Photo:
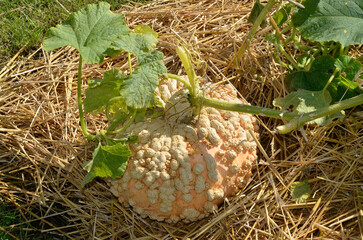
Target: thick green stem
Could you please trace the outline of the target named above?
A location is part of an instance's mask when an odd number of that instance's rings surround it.
[[[315,111],[307,113],[301,114],[295,113],[279,110],[271,109],[257,106],[242,104],[235,103],[231,103],[209,98],[203,98],[203,96],[199,96],[194,100],[197,102],[202,102],[204,106],[225,110],[248,113],[263,116],[286,120],[290,122],[285,125],[277,127],[280,133],[287,133],[304,125],[304,124],[319,118],[330,115],[343,110],[363,104],[363,94],[360,95],[329,106],[328,107],[320,108]]]
[[[238,67],[240,64],[240,60],[242,56],[250,44],[250,42],[257,31],[260,25],[266,16],[267,14],[272,8],[276,2],[276,0],[269,0],[269,1],[264,7],[255,21],[251,29],[250,30],[246,40],[242,45],[238,52],[237,53],[236,57],[237,65]]]
[[[281,119],[290,120],[294,118],[299,116],[299,114],[278,110],[256,106],[244,104],[236,103],[231,103],[210,98],[206,97],[203,99],[204,98],[200,96],[197,101],[202,102],[203,102],[203,106],[206,106],[224,110],[239,112],[248,113],[263,116]]]
[[[298,118],[296,118],[291,121],[287,124],[282,126],[277,127],[280,133],[287,133],[295,129],[297,129],[304,125],[304,124],[316,119],[336,113],[346,109],[361,105],[363,104],[363,94],[356,96],[349,99],[344,100],[338,103],[331,105],[327,107],[321,108],[313,112],[303,114]]]
[[[80,122],[81,127],[82,131],[87,138],[88,140],[92,140],[96,139],[96,136],[89,133],[88,132],[86,126],[83,109],[82,96],[81,88],[82,84],[82,56],[80,56],[79,59],[78,73],[77,86],[77,99],[79,112]]]

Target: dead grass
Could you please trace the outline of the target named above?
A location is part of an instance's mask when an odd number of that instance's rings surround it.
[[[214,215],[198,222],[172,225],[141,218],[129,208],[125,208],[113,197],[104,181],[99,179],[83,190],[80,186],[85,174],[81,164],[90,158],[94,145],[86,142],[79,128],[76,99],[77,55],[73,49],[66,47],[50,54],[37,50],[44,56],[39,59],[17,55],[0,73],[0,200],[12,203],[22,215],[25,222],[36,224],[42,234],[50,233],[72,239],[362,239],[363,226],[362,213],[363,191],[362,187],[363,165],[363,119],[348,113],[344,122],[336,122],[327,127],[308,126],[305,130],[307,142],[298,131],[285,135],[278,135],[274,130],[281,121],[259,117],[261,146],[258,166],[246,187],[232,199],[226,200]],[[159,49],[166,55],[165,62],[170,72],[179,73],[181,66],[174,50],[181,38],[187,41],[207,64],[207,77],[214,82],[230,80],[251,104],[270,107],[274,98],[285,95],[283,80],[287,70],[277,63],[272,56],[271,46],[264,40],[264,33],[272,28],[259,30],[249,49],[244,55],[239,69],[227,67],[233,54],[239,48],[251,25],[246,22],[252,3],[248,1],[222,0],[181,1],[160,0],[135,8],[124,8],[119,11],[125,13],[128,25],[147,24],[160,33]],[[309,180],[312,194],[306,203],[296,203],[291,198],[289,188],[293,181]],[[114,67],[126,67],[127,63],[122,56],[107,60],[102,66],[90,65],[84,68],[84,78],[100,76],[105,70]],[[105,124],[101,118],[88,116],[89,129],[96,129]]]

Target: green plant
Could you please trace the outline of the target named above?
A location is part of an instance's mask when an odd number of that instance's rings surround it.
[[[289,94],[283,98],[274,99],[274,105],[286,111],[291,110],[301,115],[300,122],[305,122],[304,117],[319,109],[332,109],[338,106],[342,106],[348,101],[343,101],[348,99],[356,102],[352,105],[341,108],[339,111],[326,112],[320,115],[322,116],[307,122],[318,124],[322,126],[330,124],[335,119],[344,118],[344,109],[362,104],[363,90],[358,81],[362,67],[362,57],[355,59],[347,55],[351,45],[363,43],[363,35],[360,30],[363,26],[363,4],[359,0],[347,1],[323,0],[317,1],[307,0],[302,3],[304,8],[298,7],[291,14],[294,4],[279,5],[279,9],[270,17],[270,21],[275,30],[275,34],[267,34],[266,38],[275,46],[275,56],[282,65],[287,67],[290,71],[285,80]],[[251,16],[258,16],[251,19],[254,23],[252,31],[256,31],[261,21],[263,21],[267,12],[275,5],[275,1],[271,0],[264,6],[257,1],[258,8],[254,8],[255,12]],[[284,49],[291,43],[300,53],[296,60]],[[291,124],[279,127],[280,132],[288,132],[296,128],[296,118]],[[305,45],[297,35],[298,30],[305,39]],[[237,54],[239,58],[246,48],[241,48]],[[291,33],[286,39],[282,35],[286,33]],[[286,25],[283,29],[279,28]]]
[[[168,117],[165,112],[166,124],[181,124],[192,116],[199,116],[204,108],[249,113],[286,120],[288,123],[277,128],[280,133],[287,133],[302,126],[306,123],[314,121],[319,124],[327,124],[345,109],[359,105],[363,103],[363,95],[354,86],[352,77],[361,65],[354,60],[340,54],[333,64],[335,70],[323,85],[323,89],[304,89],[294,92],[282,99],[275,99],[275,105],[280,106],[282,110],[271,109],[253,106],[236,101],[234,103],[221,100],[207,95],[200,85],[200,77],[195,73],[190,54],[186,48],[178,47],[177,52],[187,73],[188,79],[168,73],[163,63],[163,54],[153,49],[157,42],[157,33],[147,26],[142,25],[138,26],[132,31],[125,25],[122,14],[115,14],[111,12],[107,3],[102,2],[97,5],[88,5],[85,9],[71,14],[63,24],[49,30],[44,43],[45,50],[50,51],[69,44],[74,47],[80,52],[78,72],[78,104],[81,128],[88,140],[98,140],[98,145],[93,154],[93,159],[85,163],[84,167],[88,173],[81,186],[90,182],[96,177],[107,177],[118,178],[122,176],[126,169],[129,158],[132,154],[128,144],[137,143],[140,139],[128,130],[131,125],[136,128],[135,124],[146,119],[157,119],[164,114],[164,109],[173,111]],[[106,55],[112,56],[126,52],[129,64],[129,70],[124,72],[119,69],[112,69],[104,73],[103,79],[88,79],[89,87],[86,89],[84,103],[81,96],[82,70],[83,61],[88,64],[101,63]],[[171,106],[167,107],[155,92],[159,84],[159,79],[171,78],[183,83],[187,89],[186,93],[177,92],[170,99]],[[99,130],[98,134],[88,133],[84,113],[104,113],[110,123],[106,129]],[[271,0],[267,5],[262,8],[255,21],[246,43],[237,54],[237,60],[241,56],[269,10],[274,6],[275,1]],[[349,85],[348,89],[353,96],[343,100],[332,94],[335,81],[343,82]],[[290,84],[294,88],[298,88],[301,81],[294,79]],[[141,179],[144,175],[146,170],[139,172],[134,173],[135,178]],[[208,140],[212,143],[216,139],[215,145],[219,143],[218,136],[213,136]],[[135,56],[137,61],[137,67],[132,67],[132,60]],[[275,17],[281,25],[285,17]],[[212,162],[208,170],[212,171],[216,166]],[[190,171],[192,166],[187,164],[185,171]],[[297,63],[290,63],[295,67],[302,70]],[[153,157],[155,151],[150,151],[149,158]],[[293,112],[285,110],[292,105]],[[251,131],[248,138],[251,140],[254,135]],[[298,42],[293,34],[291,41]],[[279,41],[278,37],[274,36],[273,41]],[[141,182],[137,187],[144,188]],[[318,68],[311,66],[311,71]],[[195,219],[200,216],[196,215],[191,219]],[[123,191],[117,187],[115,191]],[[134,130],[140,136],[141,132]],[[293,28],[290,23],[288,29]],[[189,213],[195,214],[192,209]],[[319,105],[314,104],[319,101]],[[158,125],[162,125],[159,120]],[[156,143],[155,148],[159,148]]]

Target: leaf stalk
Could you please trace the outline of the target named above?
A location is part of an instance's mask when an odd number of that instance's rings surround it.
[[[88,140],[95,140],[96,138],[96,136],[89,133],[88,133],[86,125],[85,120],[83,109],[82,94],[81,90],[82,82],[82,57],[80,54],[79,61],[78,69],[77,86],[77,100],[79,112],[80,123],[83,134],[85,135]]]

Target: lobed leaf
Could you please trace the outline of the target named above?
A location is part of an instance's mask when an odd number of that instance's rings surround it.
[[[363,0],[306,0],[303,4],[306,8],[297,8],[292,15],[292,21],[295,27],[301,32],[302,36],[309,39],[309,40],[322,42],[327,41],[332,41],[339,42],[344,46],[346,46],[363,43]]]
[[[141,54],[139,58],[139,62],[138,66],[134,72],[125,79],[122,85],[120,90],[120,94],[123,98],[125,102],[129,107],[137,109],[148,108],[155,105],[154,98],[154,93],[156,88],[159,83],[158,78],[164,74],[166,74],[167,70],[162,60],[164,56],[161,52],[157,51],[151,51],[153,52]]]
[[[84,187],[88,183],[92,181],[96,177],[110,177],[114,178],[121,177],[126,169],[128,160],[131,155],[131,152],[127,144],[120,143],[116,143],[110,146],[102,146],[100,143],[93,153],[93,160],[83,163],[83,168],[88,171],[88,173],[82,182],[81,186]]]
[[[115,14],[110,11],[110,4],[101,1],[98,5],[92,4],[87,5],[87,7],[77,12],[72,13],[64,23],[49,29],[44,40],[44,50],[49,51],[68,45],[72,46],[78,50],[86,63],[90,64],[95,63],[101,63],[107,51],[110,47],[112,42],[120,36],[129,34],[130,30],[125,23],[123,14]]]
[[[348,56],[341,56],[336,59],[334,66],[340,71],[340,75],[336,77],[329,86],[328,89],[332,96],[334,102],[335,102],[353,97],[363,93],[363,89],[359,88],[359,84],[356,80],[363,66],[360,62],[353,58]]]
[[[308,71],[301,70],[303,71],[296,71],[291,73],[287,75],[286,83],[288,86],[289,91],[293,91],[297,89],[304,89],[314,91],[319,91],[323,89],[335,69],[334,64],[334,59],[329,56],[322,56],[313,61],[311,66]]]

